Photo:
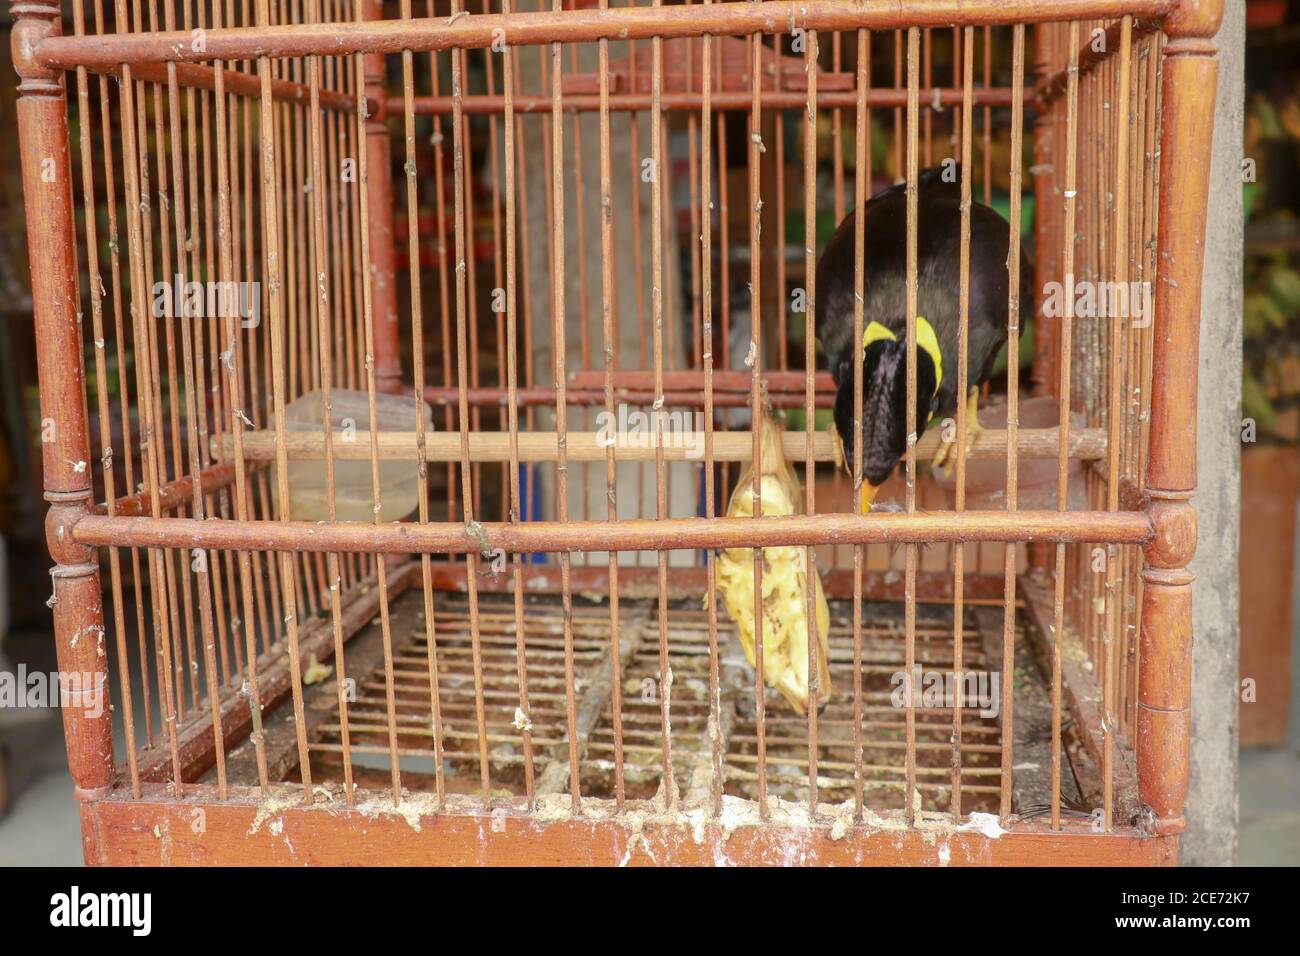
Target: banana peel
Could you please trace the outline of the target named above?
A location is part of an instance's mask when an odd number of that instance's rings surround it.
[[[765,682],[779,691],[800,715],[806,714],[809,697],[809,645],[807,603],[808,578],[811,573],[814,592],[815,633],[818,641],[817,668],[821,700],[830,696],[831,682],[828,661],[829,610],[818,571],[808,563],[808,550],[802,546],[762,548],[762,628]],[[802,500],[800,483],[784,455],[781,443],[782,429],[765,405],[759,416],[759,492],[762,516],[794,515]],[[753,548],[724,548],[716,562],[716,582],[727,612],[735,624],[750,665],[755,665],[755,590]],[[728,504],[727,517],[752,517],[754,513],[753,462],[741,475]]]

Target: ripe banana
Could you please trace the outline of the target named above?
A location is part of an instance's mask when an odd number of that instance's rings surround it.
[[[811,572],[814,590],[815,630],[819,648],[817,655],[820,699],[825,700],[831,692],[828,652],[829,610],[816,567],[809,568],[805,546],[786,546],[762,548],[762,627],[764,680],[779,691],[800,715],[806,712],[809,696],[809,662],[807,596],[808,577]],[[772,418],[769,408],[763,407],[757,425],[760,431],[759,492],[762,516],[794,515],[801,499],[800,484],[783,453],[781,442],[782,427]],[[736,623],[749,663],[755,665],[755,586],[753,548],[732,548],[723,550],[716,563],[716,582],[729,616]],[[752,517],[754,513],[753,462],[740,476],[729,502],[727,517]]]

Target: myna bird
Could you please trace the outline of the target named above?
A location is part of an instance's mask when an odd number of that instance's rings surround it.
[[[866,205],[863,340],[854,342],[854,212],[844,219],[821,255],[816,274],[816,330],[837,387],[834,421],[850,472],[853,467],[853,407],[854,361],[862,362],[863,512],[868,511],[876,493],[907,449],[906,243],[907,223],[905,183],[876,194]],[[918,177],[917,221],[916,422],[918,440],[931,420],[956,413],[961,213],[960,166],[925,169]],[[970,260],[968,342],[967,448],[979,430],[976,406],[979,386],[992,375],[997,353],[1007,338],[1009,225],[999,212],[973,201],[970,212]],[[1021,268],[1020,299],[1022,308],[1032,302],[1029,268]],[[943,442],[934,462],[942,465],[952,453],[952,442]]]

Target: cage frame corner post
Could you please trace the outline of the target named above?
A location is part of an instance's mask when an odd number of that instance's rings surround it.
[[[1146,826],[1156,835],[1178,834],[1187,827],[1183,812],[1190,772],[1192,633],[1192,575],[1187,569],[1196,548],[1196,511],[1191,502],[1197,483],[1196,436],[1201,289],[1218,61],[1214,38],[1222,18],[1223,0],[1183,0],[1163,22],[1166,41],[1161,69],[1164,102],[1161,118],[1160,149],[1161,190],[1159,204],[1150,447],[1146,481],[1147,506],[1155,535],[1146,549],[1140,651],[1137,758],[1140,793],[1147,812]]]
[[[48,548],[53,561],[51,606],[60,683],[60,699],[69,767],[78,801],[92,801],[110,793],[114,774],[112,713],[108,703],[107,659],[103,651],[106,640],[97,549],[74,541],[73,528],[90,511],[93,486],[84,376],[66,85],[62,71],[43,67],[33,55],[41,40],[60,34],[62,12],[58,0],[23,0],[13,3],[12,56],[18,79],[17,115],[39,377],[44,498],[50,504],[45,523]]]
[[[391,166],[391,136],[387,125],[386,74],[386,56],[381,53],[368,53],[363,56],[365,80],[363,95],[366,103],[365,144],[367,163],[364,187],[367,191],[371,210],[385,210],[385,214],[371,216],[368,223],[370,250],[372,308],[374,320],[374,354],[369,358],[375,363],[376,387],[381,393],[396,394],[404,389],[400,348],[395,256],[392,216],[393,198]],[[359,6],[366,21],[383,21],[383,0],[364,0]]]

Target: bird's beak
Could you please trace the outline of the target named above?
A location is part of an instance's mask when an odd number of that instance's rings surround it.
[[[861,488],[861,513],[866,514],[870,513],[873,502],[881,486],[872,484],[864,479]]]

